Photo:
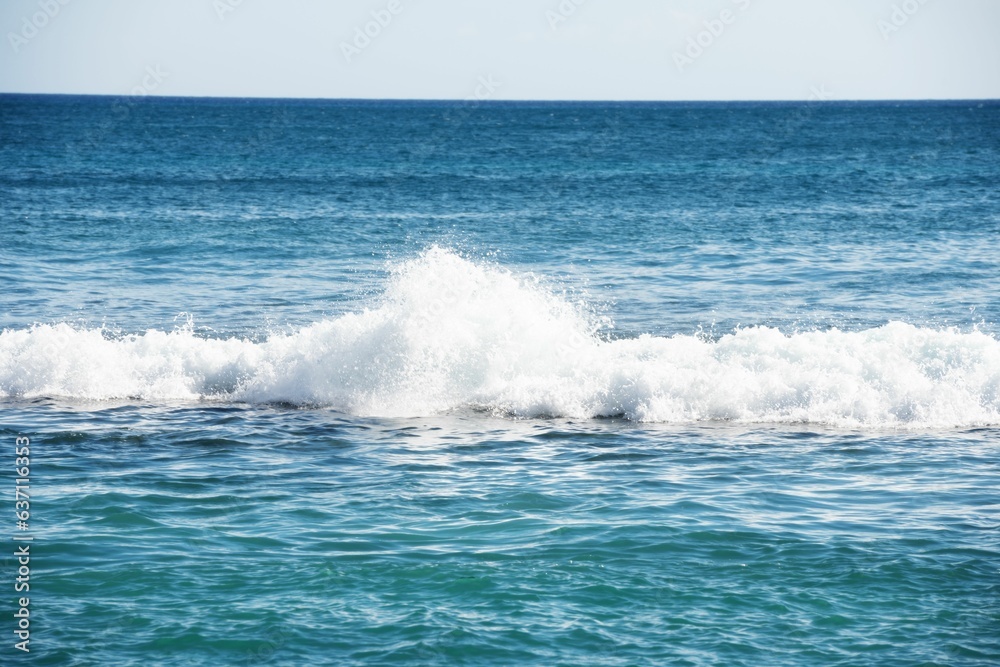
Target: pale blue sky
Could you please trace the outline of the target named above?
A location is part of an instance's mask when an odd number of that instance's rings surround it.
[[[0,22],[5,40],[0,50],[0,91],[221,96],[403,98],[581,99],[644,100],[800,99],[820,97],[844,99],[1000,98],[1000,0],[146,0],[0,0]]]

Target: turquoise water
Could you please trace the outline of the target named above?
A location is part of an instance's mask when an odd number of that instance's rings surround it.
[[[992,665],[1000,662],[1000,252],[1000,107],[996,103],[649,105],[343,103],[0,96],[0,436],[31,438],[31,530],[18,532],[10,515],[6,536],[31,536],[31,654],[13,648],[17,594],[9,592],[0,664],[113,665]],[[12,587],[18,566],[8,554],[1,574]],[[4,484],[14,484],[12,450]]]

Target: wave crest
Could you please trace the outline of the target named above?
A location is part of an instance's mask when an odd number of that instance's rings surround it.
[[[493,264],[472,261],[436,246],[395,269],[376,308],[314,323],[291,334],[273,335],[263,342],[198,338],[190,328],[113,337],[100,329],[78,329],[64,323],[0,332],[0,395],[8,397],[66,397],[75,399],[216,400],[325,406],[360,416],[418,416],[468,407],[522,417],[549,415],[581,418],[618,415],[649,422],[737,421],[742,422],[808,422],[850,427],[968,427],[1000,424],[1000,341],[984,333],[923,328],[899,322],[859,332],[832,330],[785,334],[771,327],[744,328],[715,341],[684,335],[606,341],[596,334],[605,323],[584,306],[556,293],[530,275],[518,275]]]

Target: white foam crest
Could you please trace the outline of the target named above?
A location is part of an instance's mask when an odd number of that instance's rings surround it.
[[[92,400],[214,400],[325,406],[360,416],[419,416],[469,407],[520,417],[553,416],[582,418],[617,415],[648,422],[691,422],[711,420],[824,424],[846,427],[943,428],[1000,425],[1000,341],[985,333],[923,328],[899,322],[860,332],[816,331],[787,335],[770,327],[745,328],[714,341],[683,335],[604,341],[595,334],[603,323],[584,307],[551,290],[532,276],[520,276],[493,264],[472,261],[437,246],[398,267],[390,277],[384,294],[374,308],[321,321],[290,334],[274,335],[260,343],[239,339],[215,340],[197,336],[191,328],[115,337],[100,329],[80,329],[61,324],[0,332],[0,397],[61,397]]]

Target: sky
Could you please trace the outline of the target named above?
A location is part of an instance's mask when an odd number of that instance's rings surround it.
[[[0,0],[0,92],[143,95],[338,98],[604,100],[1000,99],[1000,0]]]

